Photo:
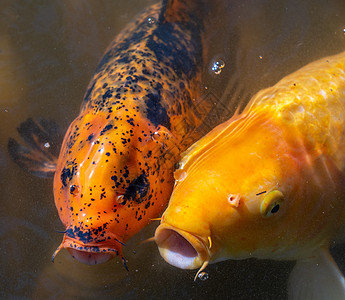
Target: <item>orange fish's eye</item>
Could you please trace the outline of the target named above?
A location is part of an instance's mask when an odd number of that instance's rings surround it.
[[[284,198],[284,196],[282,192],[278,190],[273,190],[265,195],[261,203],[260,208],[260,212],[263,218],[269,217],[277,213],[279,210],[283,202]]]
[[[70,195],[71,193],[74,197],[75,196],[77,195],[79,191],[79,187],[76,185],[71,185],[70,188]]]
[[[117,196],[117,199],[116,199],[119,204],[124,205],[126,203],[126,199],[124,199],[124,195],[122,194],[121,194]]]

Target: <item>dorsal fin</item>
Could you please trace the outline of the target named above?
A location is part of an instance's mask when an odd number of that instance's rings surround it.
[[[159,18],[159,23],[162,24],[169,22],[177,22],[190,21],[191,18],[196,19],[200,19],[203,15],[204,10],[205,12],[205,3],[204,5],[205,0],[163,0],[162,9]]]

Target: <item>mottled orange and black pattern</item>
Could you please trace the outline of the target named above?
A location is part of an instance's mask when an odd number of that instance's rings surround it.
[[[203,29],[202,17],[204,9],[202,1],[165,1],[150,8],[120,34],[109,47],[99,65],[90,83],[83,102],[80,114],[70,126],[64,140],[58,161],[54,181],[54,190],[55,202],[61,219],[66,228],[63,242],[57,251],[62,247],[92,253],[109,253],[122,256],[122,244],[160,214],[167,204],[174,183],[173,176],[174,167],[179,158],[179,154],[201,136],[194,130],[203,122],[203,117],[209,108],[206,102],[200,102],[201,76],[203,49],[202,43]]]

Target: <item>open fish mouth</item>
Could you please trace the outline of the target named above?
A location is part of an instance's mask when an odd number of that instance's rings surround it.
[[[89,265],[94,265],[104,263],[110,260],[114,257],[114,254],[110,253],[103,252],[97,253],[99,252],[88,252],[83,250],[79,250],[71,248],[67,248],[68,252],[70,253],[72,257],[82,263]]]
[[[161,255],[165,261],[174,266],[183,269],[193,269],[202,268],[206,266],[210,258],[209,248],[207,245],[207,240],[187,232],[174,227],[166,223],[162,223],[157,227],[155,234],[155,241]]]
[[[71,239],[67,237],[64,237],[63,241],[54,253],[52,258],[53,262],[55,257],[61,249],[65,248],[70,254],[73,258],[82,263],[89,265],[94,265],[104,263],[108,261],[122,253],[120,244],[118,249],[104,245],[84,245],[75,240]]]

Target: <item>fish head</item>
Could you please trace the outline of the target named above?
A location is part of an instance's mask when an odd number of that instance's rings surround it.
[[[285,132],[272,119],[265,115],[247,115],[234,118],[216,128],[186,151],[180,163],[180,167],[175,173],[175,186],[167,208],[163,215],[161,223],[154,234],[161,256],[169,263],[175,266],[186,269],[200,268],[205,262],[229,259],[242,259],[251,257],[264,258],[279,258],[285,250],[295,243],[301,221],[305,212],[298,203],[308,206],[312,204],[305,202],[305,189],[299,183],[306,181],[301,174],[303,152],[300,152],[297,144],[290,141],[295,133],[290,129]]]
[[[64,240],[59,249],[63,247],[68,249],[74,257],[83,262],[93,264],[105,261],[117,255],[122,256],[122,247],[127,240],[141,229],[164,209],[165,203],[171,192],[173,184],[173,170],[176,159],[175,155],[177,150],[167,131],[161,127],[157,128],[147,122],[142,118],[132,118],[121,112],[109,118],[107,114],[86,114],[77,118],[71,125],[65,138],[60,155],[54,180],[54,190],[55,202],[61,219],[66,228]]]

